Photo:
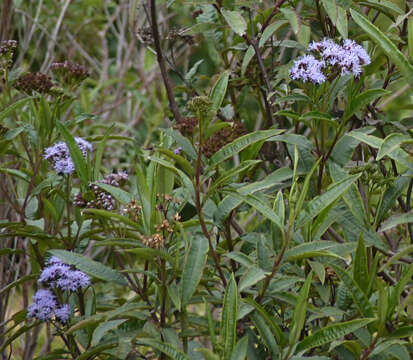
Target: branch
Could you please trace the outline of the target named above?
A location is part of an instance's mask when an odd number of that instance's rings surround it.
[[[150,6],[151,26],[155,49],[156,51],[158,64],[160,68],[163,81],[166,89],[169,102],[173,115],[176,121],[179,121],[181,117],[177,104],[175,100],[170,80],[166,69],[165,62],[165,58],[161,48],[159,32],[157,23],[156,4],[156,0],[150,0]]]

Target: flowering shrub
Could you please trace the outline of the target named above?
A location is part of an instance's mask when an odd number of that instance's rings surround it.
[[[0,359],[224,359],[335,360],[378,359],[411,359],[413,352],[413,277],[412,152],[413,27],[411,1],[352,1],[336,0],[183,2],[87,1],[10,2],[4,1],[0,37],[17,38],[0,43],[0,312]]]

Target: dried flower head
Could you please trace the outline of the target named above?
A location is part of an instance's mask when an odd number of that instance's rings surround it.
[[[93,199],[91,199],[88,201],[85,199],[86,195],[79,193],[75,195],[73,201],[74,205],[78,207],[82,207],[102,209],[110,211],[115,209],[116,203],[114,197],[99,186],[99,183],[106,184],[116,187],[120,187],[126,183],[128,179],[128,174],[125,172],[120,172],[116,173],[113,173],[105,176],[103,180],[98,181],[95,183],[89,183],[89,188],[91,191]]]
[[[206,140],[202,148],[202,151],[205,156],[209,158],[224,146],[230,143],[239,137],[247,133],[245,126],[240,122],[234,122],[228,126],[225,127],[215,133]]]
[[[69,148],[65,142],[58,142],[52,146],[45,149],[44,154],[44,158],[52,160],[54,163],[54,167],[58,174],[70,174],[74,172],[75,168],[72,158],[71,159]],[[79,137],[76,137],[75,140],[85,158],[87,155],[88,151],[92,151],[93,147],[89,142]]]
[[[195,117],[182,117],[175,126],[175,128],[181,132],[183,136],[189,136],[193,134],[198,124],[198,119]]]
[[[54,75],[57,77],[60,84],[67,87],[72,88],[77,86],[90,75],[87,70],[84,66],[74,63],[67,61],[60,63],[58,62],[52,63],[50,68]]]
[[[54,85],[49,76],[40,72],[36,73],[29,72],[18,79],[15,86],[18,90],[24,92],[29,95],[33,95],[33,93],[50,94],[52,89]]]
[[[17,48],[17,41],[13,40],[5,40],[0,42],[0,78],[4,77],[5,73],[11,69],[13,65],[13,60],[16,48]]]
[[[139,41],[145,45],[146,46],[152,46],[153,44],[153,36],[152,31],[150,27],[143,27],[139,29],[138,30],[136,34],[136,35]]]
[[[150,237],[142,236],[142,241],[144,245],[151,248],[158,249],[162,248],[165,246],[165,242],[164,238],[161,234],[157,233],[154,234],[154,235]]]

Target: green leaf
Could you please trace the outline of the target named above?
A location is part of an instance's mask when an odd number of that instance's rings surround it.
[[[226,21],[234,32],[240,36],[243,36],[246,32],[247,28],[247,24],[240,12],[236,11],[232,11],[224,9],[222,9],[221,12]]]
[[[246,195],[244,196],[238,193],[233,193],[232,195],[237,198],[238,198],[247,203],[254,208],[259,212],[265,217],[271,221],[282,231],[284,230],[284,226],[281,222],[281,220],[279,216],[267,205],[261,200],[257,197],[253,195]]]
[[[248,343],[248,336],[245,336],[239,340],[236,345],[231,355],[231,356],[230,360],[243,360],[245,359],[247,355]]]
[[[265,29],[261,36],[259,43],[259,47],[261,48],[274,33],[275,32],[280,28],[288,24],[289,23],[285,20],[277,20],[265,28]]]
[[[327,344],[341,338],[348,334],[354,333],[357,330],[365,326],[375,320],[374,318],[369,318],[365,319],[358,319],[346,322],[339,323],[327,326],[317,331],[313,334],[303,339],[297,346],[297,351],[305,351],[322,345]]]
[[[107,350],[117,347],[119,345],[116,343],[108,343],[100,345],[90,348],[75,359],[80,360],[84,360],[91,359],[95,357],[95,355],[100,354],[104,351]]]
[[[194,176],[194,168],[190,163],[190,162],[183,157],[183,156],[176,154],[172,151],[167,149],[159,148],[158,147],[157,151],[162,154],[167,156],[177,163],[185,172],[188,176]]]
[[[342,7],[338,6],[335,0],[323,0],[323,5],[330,19],[341,35],[345,40],[348,36],[348,28],[346,12]]]
[[[394,288],[392,293],[390,297],[389,312],[389,314],[392,314],[395,308],[401,301],[401,296],[403,291],[411,280],[413,275],[413,264],[410,264],[402,273],[402,275],[397,283]]]
[[[118,320],[113,320],[107,321],[101,324],[94,330],[92,339],[91,344],[91,346],[95,346],[98,345],[103,336],[110,331],[117,328],[120,324],[124,323],[128,319],[122,319]]]
[[[295,225],[296,230],[309,222],[313,219],[324,209],[343,195],[348,189],[360,176],[360,174],[350,176],[332,185],[327,192],[312,199],[304,208],[298,216]]]
[[[167,343],[163,343],[159,341],[153,339],[145,338],[137,338],[136,340],[139,344],[144,345],[151,347],[156,350],[160,351],[169,357],[174,360],[191,360],[191,358],[173,346]]]
[[[390,58],[391,62],[395,64],[406,79],[410,85],[411,88],[413,88],[413,67],[408,61],[401,51],[397,47],[388,37],[365,17],[358,12],[350,8],[350,13],[354,20],[368,35],[372,39],[378,44],[389,58]]]
[[[239,291],[241,292],[245,290],[259,282],[260,280],[264,279],[267,273],[260,269],[260,268],[253,266],[248,269],[241,278],[238,285]]]
[[[225,359],[229,359],[232,352],[236,343],[236,327],[238,308],[238,294],[237,287],[233,273],[230,280],[227,285],[223,302],[222,316],[221,327],[221,333],[224,343],[224,349]]]
[[[260,163],[262,161],[260,160],[247,160],[242,162],[240,162],[242,163],[238,166],[230,170],[225,172],[217,179],[213,182],[209,190],[208,189],[207,197],[211,194],[215,193],[216,189],[225,184],[229,181],[236,175]]]
[[[379,273],[383,271],[388,267],[397,262],[400,258],[413,252],[413,244],[402,249],[398,250],[398,252],[390,258],[388,260],[385,264],[383,264],[379,271]]]
[[[413,59],[413,18],[409,16],[408,21],[408,43],[409,55],[411,62]]]
[[[125,191],[117,187],[107,184],[100,182],[93,183],[110,194],[118,201],[123,204],[127,204],[131,202],[133,198],[132,195]]]
[[[258,313],[252,313],[251,317],[256,327],[266,346],[271,352],[273,356],[275,359],[279,358],[280,352],[279,348],[275,340],[274,336],[261,315]]]
[[[85,159],[83,156],[82,152],[76,142],[73,136],[61,122],[57,120],[57,126],[67,145],[69,149],[71,157],[75,166],[76,172],[85,187],[88,185],[89,177],[88,167]]]
[[[352,297],[355,304],[359,310],[361,315],[365,317],[374,318],[374,313],[373,308],[364,292],[360,288],[353,278],[345,271],[341,268],[334,264],[330,263],[329,265],[340,278],[343,282],[346,287],[350,292]]]
[[[353,277],[355,281],[366,294],[368,287],[369,279],[369,275],[367,257],[366,248],[363,239],[363,233],[361,233],[359,237],[356,251],[354,261],[354,268]]]
[[[300,214],[305,199],[307,195],[310,184],[310,182],[315,170],[317,169],[322,158],[320,157],[315,163],[312,168],[307,174],[302,187],[300,190],[297,188],[296,192],[299,192],[298,197],[298,198],[294,212],[296,214]]]
[[[244,55],[241,67],[241,75],[244,76],[247,68],[250,62],[254,56],[255,55],[255,51],[252,45],[250,45]]]
[[[196,348],[195,350],[196,352],[200,352],[203,356],[205,360],[220,360],[219,356],[213,353],[210,349],[206,348]]]
[[[208,250],[209,248],[207,239],[203,237],[197,236],[192,238],[189,248],[186,255],[184,267],[183,271],[182,288],[182,293],[181,300],[182,306],[186,305],[194,293],[198,284],[201,279],[203,271],[207,258]]]
[[[114,127],[114,124],[108,128],[105,133],[97,148],[96,153],[94,168],[93,175],[93,179],[96,181],[99,177],[99,173],[104,150],[106,145],[106,143]]]
[[[222,162],[238,153],[247,147],[251,145],[277,135],[283,132],[285,130],[274,129],[269,130],[263,130],[254,132],[243,136],[238,138],[229,144],[226,145],[213,155],[210,159],[210,167],[214,167]]]
[[[212,103],[212,111],[217,112],[221,106],[226,94],[229,79],[229,75],[230,75],[229,71],[224,71],[220,76],[216,82],[213,87],[210,95],[210,99]]]
[[[386,190],[383,195],[379,208],[376,215],[375,224],[379,224],[387,213],[394,205],[397,199],[404,191],[408,185],[410,181],[410,177],[406,176],[399,176]]]
[[[56,256],[64,262],[71,265],[75,265],[78,269],[92,276],[102,280],[115,283],[121,285],[127,285],[127,283],[123,276],[118,272],[106,266],[99,262],[90,259],[80,254],[64,250],[54,249],[56,250],[48,250],[49,253]]]
[[[265,321],[270,328],[272,333],[275,337],[277,341],[277,343],[281,345],[279,346],[284,346],[286,341],[284,333],[274,320],[274,316],[269,314],[262,305],[258,304],[256,301],[251,298],[244,298],[243,301],[253,306],[255,309],[261,316]]]
[[[348,207],[355,218],[359,220],[361,224],[369,226],[369,222],[367,218],[362,199],[359,191],[356,184],[352,184],[348,190],[343,196],[344,201]],[[347,177],[348,174],[343,168],[332,162],[329,165],[330,174],[334,182],[337,182]]]
[[[299,339],[306,320],[307,302],[308,297],[312,279],[313,275],[312,270],[307,277],[300,291],[297,299],[297,303],[293,315],[291,331],[289,337],[289,345],[292,346],[296,344]]]
[[[347,120],[358,111],[362,110],[366,105],[380,97],[385,95],[390,94],[390,92],[380,88],[375,89],[369,89],[360,94],[353,98],[351,102],[347,108],[343,116],[343,121]]]
[[[383,157],[388,156],[396,151],[400,149],[401,145],[405,143],[412,142],[412,139],[406,135],[401,134],[397,133],[392,133],[386,137],[380,146],[377,154],[376,159],[377,161],[382,159]]]
[[[290,23],[292,29],[296,35],[298,34],[299,30],[299,25],[300,25],[298,17],[295,11],[290,8],[283,7],[279,9],[284,16]]]
[[[399,214],[391,216],[388,220],[385,221],[381,227],[380,226],[379,232],[382,232],[387,231],[397,226],[402,224],[413,223],[413,211],[412,211],[408,213]]]
[[[35,98],[39,98],[37,97],[25,97],[13,103],[7,107],[7,108],[0,112],[0,122],[1,122],[8,116],[15,111],[19,109],[25,105],[28,102]]]

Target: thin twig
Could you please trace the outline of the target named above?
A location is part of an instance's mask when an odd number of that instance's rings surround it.
[[[150,4],[151,26],[154,43],[155,49],[156,51],[158,64],[160,68],[163,81],[166,89],[170,107],[176,121],[179,121],[181,117],[177,104],[175,100],[172,88],[165,64],[165,59],[161,48],[159,32],[157,23],[156,2],[155,0],[150,0]]]

